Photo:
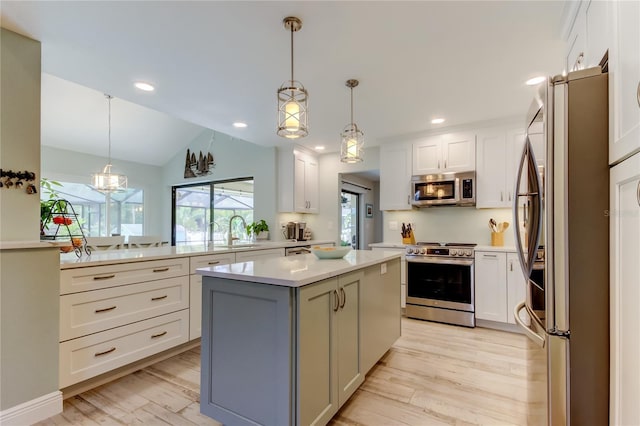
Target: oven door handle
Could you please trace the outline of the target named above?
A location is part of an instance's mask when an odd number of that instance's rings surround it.
[[[421,263],[442,264],[446,264],[466,266],[472,266],[474,261],[471,259],[452,259],[450,258],[444,259],[429,257],[430,258],[406,256],[407,263]]]

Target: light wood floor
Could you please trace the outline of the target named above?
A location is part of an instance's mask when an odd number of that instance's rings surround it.
[[[536,360],[541,351],[533,346],[524,335],[479,328],[472,329],[402,318],[402,336],[393,347],[369,373],[364,383],[332,420],[331,425],[465,425],[470,424],[493,425],[530,425],[544,424],[539,414],[545,411],[542,399],[530,396],[543,383]],[[64,401],[64,412],[37,425],[219,425],[215,421],[199,413],[200,349],[194,349]]]

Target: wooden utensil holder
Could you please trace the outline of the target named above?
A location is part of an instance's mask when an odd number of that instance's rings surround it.
[[[504,237],[503,232],[491,232],[491,246],[504,246]]]

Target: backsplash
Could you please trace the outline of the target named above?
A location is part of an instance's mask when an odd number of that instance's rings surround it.
[[[498,222],[509,222],[511,226],[504,232],[504,246],[511,246],[515,244],[512,209],[477,209],[473,207],[431,207],[433,208],[417,209],[410,211],[389,211],[383,212],[383,227],[384,243],[402,243],[401,231],[402,223],[412,223],[416,241],[475,243],[482,245],[491,245],[491,232],[488,225],[489,219],[493,218]],[[396,222],[398,230],[390,230],[390,222]]]

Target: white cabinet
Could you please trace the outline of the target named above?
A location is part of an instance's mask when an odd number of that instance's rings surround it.
[[[506,261],[507,273],[507,322],[515,325],[515,320],[513,314],[515,307],[526,299],[526,282],[517,253],[507,253]],[[529,318],[525,312],[520,313],[521,320],[528,325],[529,323]]]
[[[196,273],[197,268],[210,267],[220,265],[235,263],[235,253],[225,253],[223,254],[213,254],[197,256],[191,256],[190,261],[189,294],[190,317],[189,326],[189,340],[193,340],[201,337],[202,313],[202,276]]]
[[[401,308],[406,308],[406,258],[405,256],[406,252],[406,248],[384,247],[375,247],[371,249],[374,251],[396,251],[401,253],[401,267],[400,284],[401,282],[400,291],[400,296]]]
[[[412,175],[421,175],[438,173],[475,170],[475,133],[451,133],[431,136],[420,141],[414,142],[413,146],[412,167]]]
[[[285,256],[285,248],[276,248],[274,249],[267,249],[251,251],[244,251],[236,252],[235,257],[236,262],[242,262],[255,260],[281,257]]]
[[[411,185],[412,165],[411,161],[412,155],[412,149],[411,144],[407,142],[401,143],[388,143],[380,146],[380,152],[380,187],[380,210],[411,210]]]
[[[525,130],[518,130],[502,128],[494,128],[481,131],[477,136],[476,165],[476,208],[510,208],[513,204],[516,174],[525,139]]]
[[[314,213],[318,213],[318,159],[310,153],[303,151],[298,148],[278,149],[278,200],[280,212]]]
[[[298,424],[326,424],[349,397],[365,379],[360,364],[360,339],[359,300],[364,271],[359,271],[299,288],[299,321],[298,328],[299,350],[298,384],[299,408]]]
[[[613,2],[592,0],[586,6],[586,33],[587,55],[587,67],[595,66],[599,64],[612,43],[612,16]]]
[[[611,289],[610,296],[611,364],[611,388],[610,401],[611,412],[610,425],[640,425],[640,406],[637,399],[640,394],[640,330],[640,233],[640,152],[612,168],[610,174],[610,281]]]
[[[487,252],[475,251],[475,315],[476,319],[489,320],[499,322],[507,322],[507,294],[506,271],[506,253],[498,252]]]
[[[580,4],[574,23],[568,37],[567,44],[568,48],[565,60],[565,69],[568,71],[574,71],[584,69],[586,62],[587,39],[586,30],[585,4]]]
[[[611,164],[623,158],[640,149],[640,5],[639,1],[617,1],[612,4],[613,12],[613,42],[610,50],[609,61],[609,91],[610,97],[609,101],[610,115],[609,162]]]

